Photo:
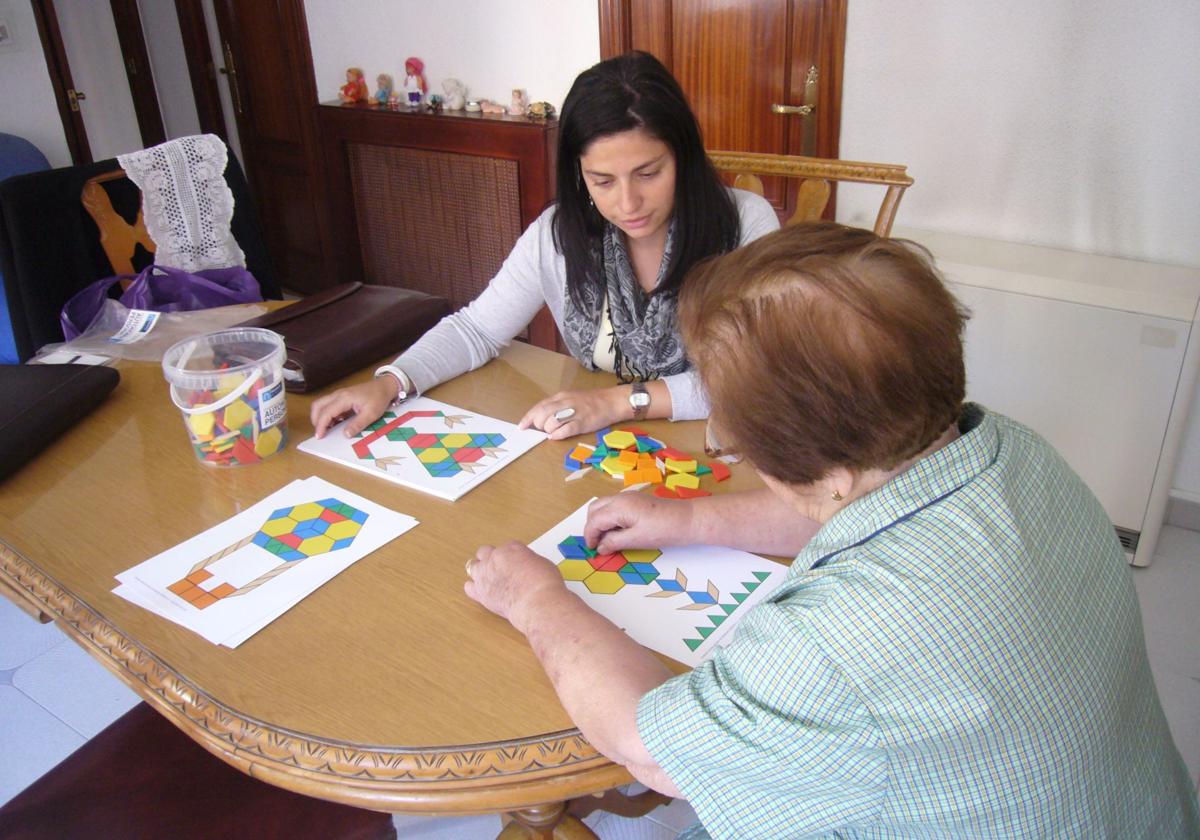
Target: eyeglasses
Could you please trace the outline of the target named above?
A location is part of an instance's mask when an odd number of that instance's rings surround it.
[[[740,463],[744,457],[733,449],[722,447],[711,419],[706,421],[704,451],[709,457],[722,459],[729,463]]]

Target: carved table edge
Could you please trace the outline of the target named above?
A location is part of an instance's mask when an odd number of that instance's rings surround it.
[[[494,799],[503,803],[494,807],[479,806],[479,812],[513,808],[590,793],[627,782],[629,773],[598,753],[576,729],[511,741],[444,747],[385,748],[340,742],[273,727],[216,702],[125,635],[0,539],[0,580],[52,617],[67,632],[92,651],[99,661],[211,753],[249,774],[285,788],[331,800],[380,809],[416,807]]]

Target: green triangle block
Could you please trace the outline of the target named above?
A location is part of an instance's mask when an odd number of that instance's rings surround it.
[[[703,642],[703,639],[686,639],[682,641],[684,641],[691,651],[695,651]]]
[[[720,604],[719,606],[723,609],[726,615],[730,615],[736,610],[738,605],[732,604]]]
[[[697,627],[696,629],[700,634],[702,638],[707,638],[716,629],[712,627]]]
[[[756,571],[752,573],[758,580],[760,582],[764,581],[770,576],[770,572],[760,572]]]
[[[748,595],[748,593],[733,593],[733,598],[737,601],[739,605],[743,602]]]
[[[712,615],[708,617],[714,626],[719,626],[727,617],[727,615]]]
[[[761,582],[746,582],[741,585],[746,589],[747,593],[754,591]]]
[[[702,464],[698,464],[695,473],[699,476],[712,473],[711,468],[706,465]]]

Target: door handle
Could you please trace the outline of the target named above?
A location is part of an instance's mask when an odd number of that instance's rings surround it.
[[[220,73],[227,75],[230,94],[235,112],[241,117],[243,113],[237,73],[229,43],[225,42],[222,46],[225,60],[225,67],[218,68]]]
[[[86,96],[84,92],[72,89],[67,89],[67,93],[70,109],[76,112],[80,111],[78,102],[86,99]]]
[[[819,73],[815,66],[811,66],[806,74],[804,88],[804,103],[800,105],[788,105],[777,103],[771,104],[771,111],[776,114],[806,116],[813,114],[817,106]],[[803,123],[801,144],[802,148],[802,154],[812,156],[816,151],[816,120],[807,120]]]
[[[776,103],[771,105],[771,111],[776,114],[787,115],[810,115],[813,111],[815,106],[804,104],[806,105],[793,106]]]

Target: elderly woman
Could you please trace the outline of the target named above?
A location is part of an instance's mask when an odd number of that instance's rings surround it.
[[[554,566],[519,545],[481,548],[468,567],[467,593],[524,632],[572,718],[596,747],[652,788],[689,799],[707,830],[717,837],[1200,837],[1195,795],[1153,688],[1131,576],[1109,520],[1092,494],[1050,446],[1028,428],[964,400],[963,314],[922,251],[865,231],[823,224],[788,228],[697,268],[684,286],[679,309],[683,338],[710,396],[716,430],[756,468],[767,489],[682,502],[621,495],[592,505],[585,537],[602,552],[668,544],[716,543],[796,558],[784,584],[744,616],[730,643],[692,672],[678,677],[568,592]]]

